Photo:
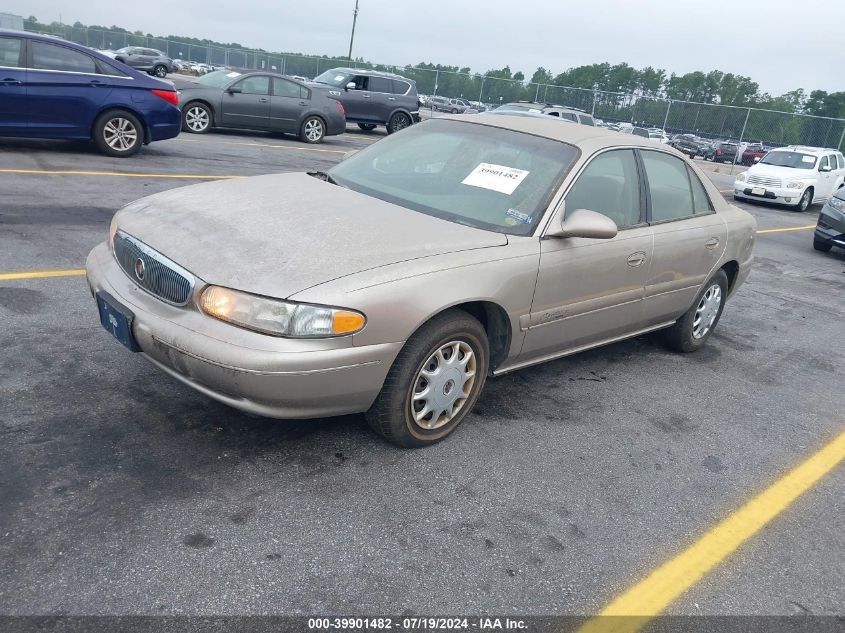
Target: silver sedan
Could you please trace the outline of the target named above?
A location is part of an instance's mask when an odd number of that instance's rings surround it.
[[[666,343],[683,353],[698,350],[712,334],[727,300],[749,274],[755,230],[753,217],[726,202],[706,177],[677,151],[630,135],[529,117],[469,115],[430,120],[379,141],[326,172],[292,173],[196,185],[157,194],[128,205],[115,215],[108,240],[92,250],[87,262],[88,280],[104,327],[127,348],[143,355],[161,370],[210,397],[251,413],[280,418],[301,418],[364,412],[373,429],[403,447],[428,445],[449,435],[466,419],[490,377],[655,330],[663,330]]]

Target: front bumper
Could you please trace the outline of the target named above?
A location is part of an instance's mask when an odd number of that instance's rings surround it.
[[[829,202],[821,211],[815,231],[815,239],[841,248],[845,248],[845,212],[841,212],[830,207]]]
[[[804,192],[804,189],[788,189],[784,187],[774,188],[751,184],[741,181],[735,181],[734,186],[734,195],[738,198],[768,202],[785,205],[790,205],[794,206],[798,204]]]
[[[170,375],[210,397],[246,412],[274,418],[310,418],[364,412],[370,407],[380,391],[388,370],[402,346],[402,342],[355,347],[351,337],[328,339],[288,339],[263,335],[229,325],[200,313],[192,300],[184,309],[163,303],[134,284],[114,260],[107,243],[102,243],[90,252],[86,264],[88,284],[93,294],[104,290],[134,312],[133,333],[143,356]],[[204,283],[197,283],[195,294],[202,290]]]

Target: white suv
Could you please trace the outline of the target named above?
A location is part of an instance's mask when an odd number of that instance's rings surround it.
[[[804,211],[814,202],[822,202],[831,198],[845,181],[845,160],[842,153],[836,150],[801,146],[790,146],[771,150],[756,164],[747,171],[738,174],[734,186],[734,199],[741,199],[765,201],[793,206],[799,211]]]

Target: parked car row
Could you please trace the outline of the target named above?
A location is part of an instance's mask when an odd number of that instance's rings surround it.
[[[589,113],[579,109],[555,104],[521,101],[504,104],[495,109],[498,111],[523,112],[533,113],[537,113],[550,116],[584,125],[592,126],[596,125],[595,121]]]
[[[160,80],[174,70],[174,61],[155,50],[128,46],[109,55],[55,37],[0,29],[0,136],[76,139],[90,139],[102,152],[115,157],[132,156],[146,143],[175,137],[181,131],[203,134],[218,126],[296,134],[305,143],[319,143],[327,136],[345,133],[347,121],[354,122],[367,131],[383,124],[390,134],[419,121],[419,106],[415,82],[398,75],[341,68],[329,70],[310,82],[272,72],[256,71],[214,70],[196,78],[175,77],[169,81]]]

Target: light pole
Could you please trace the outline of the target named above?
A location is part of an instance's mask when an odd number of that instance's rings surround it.
[[[353,22],[350,40],[348,59],[352,62],[352,51],[354,39],[355,29],[357,20],[358,10],[358,0],[356,0],[355,4],[355,8],[353,14]]]

